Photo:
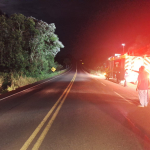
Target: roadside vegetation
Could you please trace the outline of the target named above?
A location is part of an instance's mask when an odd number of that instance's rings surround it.
[[[0,74],[0,93],[2,93],[13,90],[19,87],[36,82],[37,81],[45,79],[56,75],[61,73],[63,66],[55,62],[55,58],[56,54],[60,51],[60,48],[64,48],[64,45],[60,42],[58,37],[55,33],[55,28],[56,30],[55,24],[48,24],[42,20],[38,20],[32,17],[27,17],[22,14],[14,14],[10,16],[3,14],[0,17]],[[52,72],[51,67],[56,68],[56,72]]]
[[[102,74],[104,74],[105,71],[104,70],[103,66],[99,67],[100,66],[96,67],[92,67],[92,68],[88,66],[84,65],[83,66],[84,70],[91,74],[95,75],[99,75],[98,76]]]
[[[89,73],[94,75],[98,75],[98,76],[102,74],[101,70],[95,69],[97,70],[89,69],[88,68],[89,72],[88,70]]]
[[[56,71],[49,74],[46,74],[40,75],[37,77],[32,77],[22,76],[14,77],[12,74],[11,79],[11,85],[6,88],[8,89],[2,89],[3,79],[4,81],[3,76],[0,76],[0,83],[1,87],[0,88],[1,94],[14,90],[20,87],[24,87],[23,86],[31,84],[45,79],[50,78],[57,75],[64,73],[66,70],[59,70],[61,71]]]

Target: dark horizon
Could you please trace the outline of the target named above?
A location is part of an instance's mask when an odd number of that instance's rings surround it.
[[[150,31],[150,22],[148,18],[150,18],[150,2],[141,0],[137,2],[129,0],[125,1],[115,0],[111,1],[109,0],[101,1],[97,0],[93,1],[77,0],[71,1],[67,0],[61,1],[52,1],[44,0],[46,1],[34,0],[30,0],[22,1],[16,0],[12,1],[0,0],[0,9],[7,14],[10,15],[14,13],[21,13],[28,17],[32,16],[38,19],[38,20],[42,20],[48,23],[55,23],[56,27],[56,33],[63,44],[66,47],[57,54],[57,58],[66,57],[67,55],[71,55],[76,58],[81,58],[87,55],[91,56],[94,59],[101,61],[106,59],[110,56],[114,55],[114,53],[122,53],[123,51],[122,43],[126,44],[124,48],[125,52],[127,52],[129,47],[135,42],[137,37],[140,35],[144,36],[149,35]]]

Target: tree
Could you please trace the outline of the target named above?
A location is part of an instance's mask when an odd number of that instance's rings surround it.
[[[71,63],[70,59],[69,58],[65,58],[63,62],[66,66],[67,69]]]
[[[11,73],[19,75],[23,74],[26,75],[34,75],[38,74],[42,72],[46,72],[50,71],[51,67],[57,66],[56,65],[54,61],[54,58],[56,55],[60,50],[60,48],[64,48],[64,46],[59,40],[58,36],[54,33],[56,28],[54,24],[47,24],[46,22],[40,21],[32,17],[25,17],[24,15],[20,14],[14,14],[9,17],[6,15],[1,13],[0,16],[0,68],[0,72],[2,72],[6,73],[6,78],[4,78],[4,82],[8,79],[11,83],[10,79],[11,75]]]
[[[2,67],[3,71],[10,72],[16,72],[18,73],[24,70],[29,63],[28,59],[30,51],[29,47],[29,43],[28,45],[30,39],[37,31],[34,26],[35,26],[35,22],[32,19],[28,18],[21,14],[14,14],[7,18],[6,16],[2,15],[0,18],[0,48],[1,46],[0,53],[1,58],[0,63],[0,67]]]
[[[54,58],[56,55],[60,50],[60,48],[64,48],[64,46],[59,40],[58,36],[54,33],[56,28],[54,24],[48,24],[45,22],[40,20],[40,21],[32,17],[29,18],[33,19],[36,25],[36,28],[39,32],[30,40],[31,58],[31,63],[37,62],[36,63],[38,71],[39,70],[44,70],[44,68],[53,67],[54,65]]]
[[[48,71],[50,66],[54,66],[54,58],[56,55],[60,50],[60,48],[63,48],[64,46],[59,40],[58,36],[54,33],[56,28],[54,24],[47,24],[46,22],[40,21],[32,17],[25,17],[24,15],[20,14],[13,14],[8,18],[4,15],[3,14],[0,18],[0,48],[1,46],[0,53],[0,63],[1,71],[11,72],[24,73],[24,74],[28,72],[34,74],[40,73],[42,71]]]

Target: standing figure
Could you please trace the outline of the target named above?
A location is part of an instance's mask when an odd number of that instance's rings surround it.
[[[124,85],[125,88],[127,85],[126,77],[127,69],[124,69],[123,72]]]
[[[140,103],[141,104],[140,107],[147,107],[148,103],[148,93],[149,79],[149,74],[145,71],[145,67],[143,66],[141,66],[139,70],[138,81],[137,87],[136,89],[138,92]]]

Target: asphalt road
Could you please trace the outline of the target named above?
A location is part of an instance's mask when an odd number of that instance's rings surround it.
[[[149,138],[150,132],[149,106],[146,108],[138,108],[138,97],[134,87],[136,86],[129,83],[127,87],[125,87],[121,84],[116,84],[115,82],[106,80],[102,77],[93,76],[85,72],[79,67],[75,67],[68,72],[59,76],[31,86],[19,91],[18,90],[0,97],[0,150],[76,150],[150,150],[150,142]]]

